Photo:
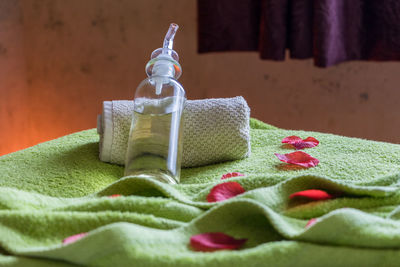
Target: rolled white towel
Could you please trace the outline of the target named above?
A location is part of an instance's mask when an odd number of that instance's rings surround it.
[[[183,134],[183,146],[182,167],[192,167],[245,158],[250,155],[250,137],[249,128],[250,110],[244,98],[240,96],[239,97],[214,99],[194,100],[188,100],[184,111]],[[125,161],[125,157],[132,117],[133,109],[133,101],[119,100],[121,101],[107,101],[103,102],[103,114],[98,116],[98,132],[100,136],[100,160],[123,165]]]

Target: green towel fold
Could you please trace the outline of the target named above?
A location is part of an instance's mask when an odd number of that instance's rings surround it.
[[[123,175],[122,167],[98,161],[98,136],[94,129],[73,134],[20,151],[0,158],[0,266],[239,266],[398,266],[400,258],[400,145],[312,132],[282,130],[253,119],[251,123],[252,154],[248,159],[182,170],[181,185],[170,185],[147,179],[134,177],[119,178]],[[295,151],[281,144],[282,138],[295,134],[303,138],[313,136],[321,142],[318,146],[303,151],[320,160],[319,166],[307,169],[293,167],[278,160],[273,153],[289,153]],[[205,232],[223,232],[237,238],[247,238],[245,245],[237,251],[198,252],[189,247],[190,236]],[[223,202],[207,203],[206,198],[213,185],[234,180],[241,184],[246,192]],[[288,198],[293,193],[309,189],[319,189],[339,195],[336,199],[309,202]],[[88,236],[68,245],[62,245],[63,238],[87,231]],[[229,172],[241,172],[246,176],[220,180],[221,176]],[[308,220],[316,218],[316,224],[306,227]],[[109,198],[112,194],[121,194],[121,197]]]

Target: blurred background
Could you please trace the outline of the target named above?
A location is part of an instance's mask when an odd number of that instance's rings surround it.
[[[109,100],[132,99],[136,86],[146,77],[144,69],[152,51],[162,45],[162,41],[170,23],[174,22],[180,25],[175,41],[174,49],[178,52],[184,72],[180,80],[186,91],[189,99],[220,97],[244,96],[251,108],[251,116],[282,128],[311,130],[396,143],[400,143],[400,62],[348,62],[323,69],[314,66],[312,60],[261,61],[257,52],[197,53],[197,0],[151,0],[141,1],[117,0],[0,0],[0,155],[5,154],[74,132],[96,127],[97,114],[101,113],[102,101]]]

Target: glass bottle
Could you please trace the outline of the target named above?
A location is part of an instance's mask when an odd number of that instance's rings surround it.
[[[178,55],[173,49],[173,40],[176,32],[179,26],[172,23],[165,37],[163,47],[155,50],[151,55],[151,59],[146,66],[146,71],[148,78],[141,82],[135,92],[133,117],[131,126],[125,163],[125,176],[149,177],[164,182],[174,184],[180,182],[180,176],[182,152],[182,124],[183,118],[182,114],[186,99],[185,91],[177,79],[181,76],[182,70],[178,60]]]

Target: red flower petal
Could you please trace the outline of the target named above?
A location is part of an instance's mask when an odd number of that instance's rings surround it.
[[[66,238],[61,242],[64,244],[69,244],[74,242],[86,236],[89,233],[84,232],[82,233],[81,233],[74,235],[70,236]]]
[[[241,176],[245,176],[244,174],[237,172],[233,172],[231,173],[227,173],[223,175],[222,174],[221,180],[234,177]]]
[[[232,250],[240,248],[248,239],[236,239],[230,236],[223,233],[215,232],[213,233],[204,233],[192,236],[190,239],[190,243],[193,249],[197,251],[202,251],[206,252],[220,250]]]
[[[293,144],[293,143],[302,141],[304,140],[297,136],[287,136],[289,137],[285,137],[282,141],[282,143],[284,143]]]
[[[297,197],[303,197],[314,200],[323,200],[330,199],[334,198],[334,196],[322,190],[312,189],[308,190],[306,190],[297,192],[290,195],[289,198],[291,199]]]
[[[282,143],[287,143],[294,146],[297,149],[301,149],[314,147],[318,145],[319,143],[319,141],[313,137],[309,137],[305,139],[304,140],[297,136],[291,136],[284,138],[282,141]]]
[[[207,197],[207,201],[210,202],[217,202],[225,200],[236,196],[245,192],[245,190],[239,183],[235,182],[226,182],[217,185],[213,187]]]
[[[311,218],[313,219],[310,219],[307,223],[305,227],[308,228],[306,227],[311,227],[313,225],[317,222],[317,219],[315,218]]]
[[[305,167],[314,167],[318,165],[319,161],[318,159],[312,157],[308,154],[304,152],[300,151],[290,153],[286,154],[282,154],[276,153],[275,154],[278,158],[280,161]]]
[[[114,194],[107,197],[112,198],[120,197],[122,195],[118,194]]]

